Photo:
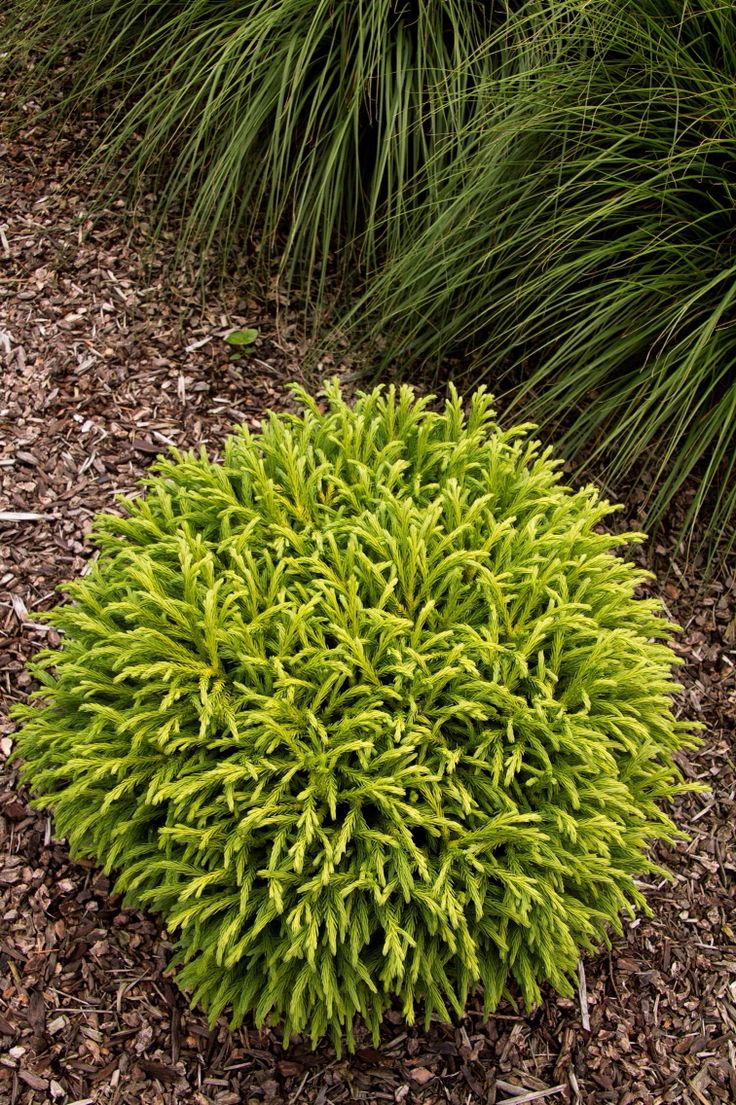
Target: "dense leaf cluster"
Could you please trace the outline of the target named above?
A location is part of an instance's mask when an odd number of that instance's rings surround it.
[[[377,1032],[384,1009],[396,998],[409,1021],[420,999],[428,1016],[457,1014],[479,981],[491,1010],[513,980],[530,1004],[545,980],[565,994],[580,951],[603,941],[623,910],[644,904],[634,876],[649,869],[649,842],[675,832],[659,805],[682,785],[671,754],[688,742],[685,726],[672,717],[670,628],[657,602],[633,597],[643,574],[610,551],[626,539],[600,531],[610,507],[589,487],[573,493],[559,482],[556,464],[519,428],[501,431],[483,391],[475,393],[467,414],[454,391],[440,413],[406,388],[366,393],[351,408],[332,384],[323,407],[301,391],[304,416],[273,416],[256,436],[242,427],[228,440],[222,464],[191,454],[160,460],[144,496],[125,502],[125,516],[102,516],[95,525],[100,556],[50,619],[63,633],[62,649],[43,653],[35,669],[42,683],[38,703],[23,708],[19,743],[26,778],[77,856],[98,857],[130,900],[158,910],[179,937],[180,982],[216,1015],[228,1006],[234,1020],[280,1018],[287,1031],[351,1039],[355,1013]]]

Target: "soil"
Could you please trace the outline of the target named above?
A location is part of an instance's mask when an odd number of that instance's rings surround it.
[[[56,585],[83,572],[90,552],[84,538],[94,513],[113,506],[115,494],[133,489],[155,455],[172,444],[217,452],[234,421],[257,427],[268,411],[288,405],[287,382],[302,378],[303,349],[287,313],[276,328],[276,305],[222,291],[203,306],[192,280],[167,276],[174,243],[164,236],[150,269],[139,262],[139,239],[118,202],[93,223],[83,181],[70,193],[67,182],[83,136],[72,130],[54,136],[31,113],[24,132],[0,141],[0,700],[0,1103],[226,1105],[261,1102],[326,1105],[352,1101],[467,1105],[539,1101],[628,1105],[736,1103],[736,844],[734,839],[736,680],[736,580],[727,570],[703,588],[698,570],[666,566],[673,551],[665,534],[651,550],[667,609],[684,628],[675,648],[684,661],[680,711],[704,724],[702,747],[679,760],[686,776],[708,783],[711,792],[686,795],[675,803],[674,816],[689,838],[656,854],[674,876],[644,884],[652,915],[625,922],[624,936],[583,963],[575,1000],[550,994],[530,1015],[508,1003],[486,1021],[476,1000],[455,1026],[408,1027],[397,1012],[386,1015],[379,1048],[361,1035],[357,1054],[339,1058],[326,1042],[315,1051],[298,1039],[284,1051],[277,1030],[210,1028],[166,974],[171,943],[156,917],[123,908],[108,879],[93,864],[73,862],[48,817],[32,810],[10,757],[14,731],[5,711],[32,686],[24,664],[40,645],[56,642],[55,633],[29,618],[57,602]],[[255,347],[235,363],[224,337],[233,327],[258,328]],[[635,503],[617,525],[639,527]]]

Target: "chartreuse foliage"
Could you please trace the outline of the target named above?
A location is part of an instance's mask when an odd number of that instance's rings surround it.
[[[351,1040],[356,1013],[377,1033],[384,1009],[396,998],[410,1022],[421,999],[427,1016],[457,1014],[478,982],[492,1011],[513,979],[527,1003],[535,1003],[545,980],[564,994],[581,950],[598,945],[623,910],[645,906],[634,876],[652,869],[647,847],[676,831],[659,806],[683,786],[671,754],[691,739],[671,713],[670,632],[658,602],[633,597],[644,575],[610,550],[641,535],[612,536],[599,529],[610,508],[590,487],[573,493],[559,482],[556,463],[518,428],[501,431],[483,391],[475,393],[466,416],[454,390],[440,414],[406,388],[362,394],[351,409],[335,384],[328,386],[326,411],[302,391],[304,416],[273,416],[258,435],[241,428],[227,441],[223,464],[187,453],[159,461],[144,497],[125,501],[126,515],[99,517],[95,532],[101,556],[50,619],[64,634],[61,650],[44,652],[34,669],[42,684],[37,703],[20,709],[19,751],[38,802],[52,810],[75,855],[99,858],[129,901],[159,910],[178,937],[179,982],[212,1012],[282,1020],[286,1031]]]

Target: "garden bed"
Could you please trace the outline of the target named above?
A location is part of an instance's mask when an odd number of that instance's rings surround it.
[[[34,814],[7,758],[12,748],[12,723],[0,718],[0,1102],[214,1103],[452,1102],[456,1105],[535,1100],[636,1105],[676,1102],[698,1105],[736,1101],[736,922],[732,905],[736,881],[734,735],[736,715],[736,581],[725,573],[699,594],[700,579],[676,563],[661,590],[670,613],[685,628],[675,647],[684,659],[682,710],[705,724],[703,746],[680,762],[687,776],[707,782],[712,792],[679,798],[674,816],[690,840],[658,852],[676,879],[647,886],[653,916],[630,922],[610,950],[584,960],[584,985],[574,1001],[548,994],[541,1008],[526,1016],[508,1003],[487,1023],[473,1001],[456,1027],[407,1028],[398,1012],[386,1017],[379,1049],[364,1035],[354,1056],[338,1059],[326,1043],[313,1053],[304,1041],[282,1050],[278,1032],[209,1028],[165,975],[170,943],[154,917],[123,909],[106,879],[90,864],[73,863],[46,816]],[[169,242],[161,240],[159,261],[145,272],[138,261],[139,241],[115,206],[93,225],[86,217],[86,191],[61,191],[81,139],[71,131],[55,146],[45,128],[31,125],[19,139],[0,138],[0,694],[4,708],[28,693],[24,663],[52,634],[28,616],[55,603],[55,585],[85,569],[85,533],[95,512],[111,507],[115,493],[130,490],[156,454],[171,444],[217,451],[233,421],[257,425],[267,410],[287,406],[286,382],[301,377],[302,349],[287,316],[277,332],[274,305],[213,294],[204,310],[195,287],[164,277]],[[222,336],[236,326],[255,326],[261,334],[251,354],[234,363]],[[664,536],[656,550],[663,577],[671,551]]]

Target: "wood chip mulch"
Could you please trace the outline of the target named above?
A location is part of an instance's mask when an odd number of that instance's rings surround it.
[[[85,194],[63,189],[81,137],[71,131],[58,141],[30,118],[26,131],[0,142],[0,693],[4,710],[0,723],[0,1104],[232,1105],[262,1102],[331,1105],[352,1101],[466,1105],[540,1101],[629,1105],[736,1103],[736,846],[734,839],[736,680],[736,581],[727,572],[698,595],[693,576],[676,568],[661,590],[671,614],[685,628],[676,648],[684,659],[682,710],[705,723],[703,747],[681,762],[688,776],[707,782],[712,791],[679,799],[674,816],[690,839],[657,855],[675,877],[646,887],[653,916],[625,923],[625,936],[584,962],[576,1000],[551,995],[529,1016],[507,1004],[486,1022],[476,1002],[456,1026],[407,1027],[398,1014],[388,1013],[378,1049],[364,1036],[355,1056],[338,1058],[326,1042],[314,1052],[301,1040],[283,1050],[278,1033],[247,1027],[231,1034],[223,1021],[212,1032],[165,973],[171,944],[156,918],[125,908],[93,864],[72,862],[47,817],[32,811],[9,758],[14,730],[4,711],[30,689],[24,664],[37,647],[56,638],[28,615],[54,605],[56,584],[84,571],[89,519],[136,483],[156,453],[173,444],[216,451],[235,420],[256,426],[268,408],[284,407],[286,382],[299,376],[300,345],[287,328],[276,333],[272,307],[229,295],[203,309],[188,282],[165,282],[161,263],[144,272],[118,206],[92,226]],[[251,355],[234,364],[222,336],[234,326],[256,326],[262,334]]]

